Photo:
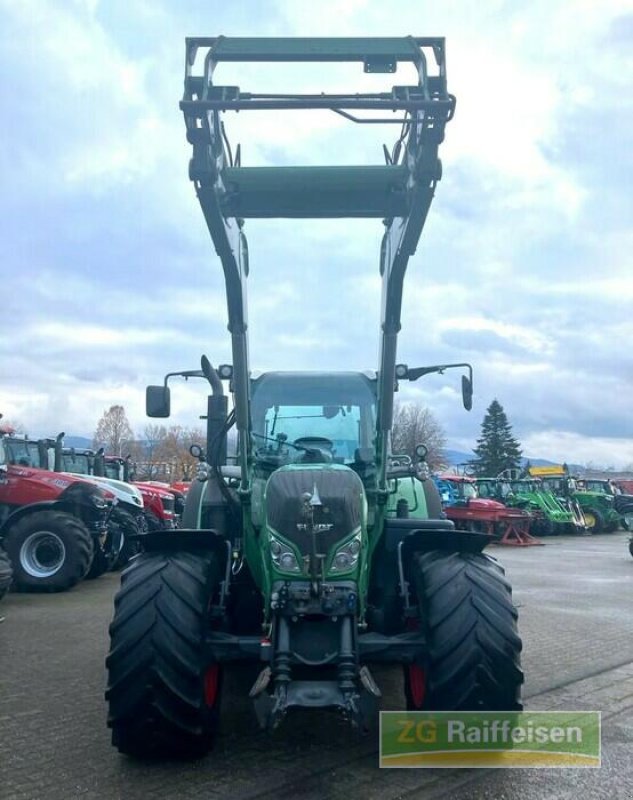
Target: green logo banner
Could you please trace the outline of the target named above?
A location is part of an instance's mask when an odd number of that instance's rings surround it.
[[[560,711],[488,712],[406,712],[387,711],[380,714],[380,767],[447,767],[517,768],[542,767],[599,767],[601,763],[601,712]]]

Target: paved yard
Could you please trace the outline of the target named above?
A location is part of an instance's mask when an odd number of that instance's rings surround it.
[[[3,800],[146,799],[274,798],[391,800],[403,797],[467,799],[633,798],[633,560],[628,554],[624,533],[591,537],[560,537],[548,539],[545,547],[493,549],[513,582],[524,644],[525,696],[527,708],[599,709],[603,711],[603,768],[592,770],[378,770],[375,739],[358,739],[332,715],[312,713],[289,719],[272,738],[257,731],[246,701],[223,708],[223,733],[214,753],[194,763],[136,763],[118,754],[110,745],[106,721],[104,660],[108,645],[107,630],[119,576],[108,575],[59,596],[10,595],[0,606],[5,622],[0,625],[0,796]],[[385,693],[385,707],[401,708],[399,670],[385,669],[375,673]]]

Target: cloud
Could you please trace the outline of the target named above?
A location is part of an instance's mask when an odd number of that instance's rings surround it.
[[[457,95],[457,110],[440,151],[445,171],[406,281],[398,359],[415,365],[473,361],[476,399],[470,415],[461,408],[458,374],[428,376],[400,392],[431,407],[452,441],[474,443],[487,405],[498,396],[526,449],[534,456],[560,453],[563,460],[631,463],[633,456],[629,401],[633,373],[630,270],[633,160],[631,78],[632,17],[624,0],[473,4],[463,0],[425,7],[423,28],[404,32],[447,35],[449,89]],[[1,89],[7,124],[0,131],[0,164],[5,190],[0,198],[0,233],[4,312],[0,317],[0,351],[5,369],[0,391],[0,411],[45,434],[61,426],[89,436],[105,406],[123,402],[136,428],[145,425],[143,390],[172,370],[197,368],[202,351],[217,363],[231,360],[222,272],[186,171],[190,152],[178,103],[182,93],[184,35],[402,35],[403,20],[418,29],[408,4],[329,0],[317,12],[308,0],[279,0],[265,11],[255,2],[216,8],[211,24],[205,4],[137,1],[27,2],[1,4],[0,69],[10,76]],[[375,368],[379,338],[379,221],[251,221],[246,225],[251,257],[249,330],[253,368]],[[245,164],[381,163],[383,142],[393,143],[395,126],[352,125],[328,113],[233,115],[226,123],[234,147],[240,141]],[[246,89],[357,87],[411,82],[408,75],[366,76],[358,65],[305,68],[248,66],[218,68],[217,75]],[[173,394],[174,421],[189,426],[204,410],[204,384],[180,384]]]

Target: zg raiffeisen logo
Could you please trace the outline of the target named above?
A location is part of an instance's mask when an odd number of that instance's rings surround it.
[[[560,711],[554,712],[534,712],[381,712],[380,731],[380,767],[387,767],[508,768],[551,767],[599,767],[601,763],[601,712]]]

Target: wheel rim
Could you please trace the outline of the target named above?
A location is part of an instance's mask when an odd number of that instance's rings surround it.
[[[633,512],[628,512],[623,515],[623,520],[627,530],[631,530],[633,527]]]
[[[204,694],[205,704],[209,707],[213,707],[217,699],[219,682],[219,664],[212,664],[207,670],[204,677]]]
[[[596,517],[592,512],[586,511],[584,514],[586,524],[589,529],[593,529],[596,524]]]
[[[409,689],[412,703],[417,708],[421,708],[426,694],[426,671],[416,664],[413,664],[408,666]]]
[[[37,531],[27,536],[20,549],[19,558],[20,564],[26,573],[35,578],[47,578],[59,571],[65,561],[66,551],[64,543],[58,535],[50,531]]]

